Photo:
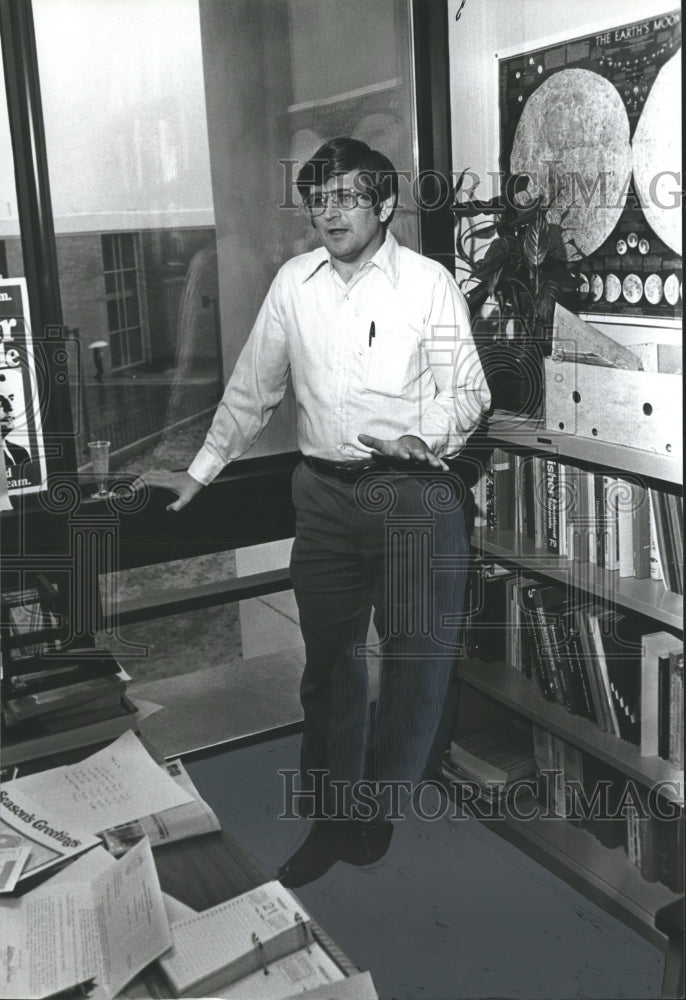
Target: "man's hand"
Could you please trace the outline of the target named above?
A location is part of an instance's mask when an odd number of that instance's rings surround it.
[[[165,470],[152,470],[140,475],[133,485],[134,490],[142,488],[144,485],[158,487],[170,490],[176,494],[179,499],[168,505],[166,509],[172,511],[178,511],[185,507],[204,486],[184,471],[178,472],[173,472]]]
[[[393,440],[380,439],[366,434],[360,434],[357,439],[366,446],[371,448],[376,452],[386,457],[402,461],[428,464],[433,468],[449,472],[449,467],[444,461],[434,454],[427,444],[420,438],[413,435],[405,435]]]

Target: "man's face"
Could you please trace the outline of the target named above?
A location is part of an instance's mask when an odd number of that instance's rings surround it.
[[[384,241],[384,229],[382,223],[390,216],[393,206],[392,198],[382,203],[379,215],[372,206],[372,199],[362,194],[356,207],[345,208],[337,206],[332,199],[326,200],[324,210],[319,214],[311,214],[313,225],[319,234],[324,245],[334,260],[340,262],[347,269],[354,269],[373,256]],[[314,197],[335,192],[352,192],[359,194],[366,189],[357,172],[331,177],[322,188],[314,188],[311,193]]]
[[[12,403],[13,395],[7,396],[0,396],[0,433],[3,440],[9,434],[13,431],[15,423],[15,417]]]

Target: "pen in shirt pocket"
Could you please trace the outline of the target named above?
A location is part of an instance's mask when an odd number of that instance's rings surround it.
[[[371,348],[373,340],[376,334],[375,324],[373,320],[370,325],[369,333],[368,346]]]

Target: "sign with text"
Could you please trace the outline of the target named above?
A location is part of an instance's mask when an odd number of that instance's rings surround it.
[[[0,475],[4,466],[9,495],[36,492],[45,488],[47,474],[40,408],[40,388],[37,376],[25,278],[0,279],[0,428],[4,463],[0,465]]]

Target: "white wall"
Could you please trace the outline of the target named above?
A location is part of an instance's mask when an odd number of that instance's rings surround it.
[[[453,168],[458,173],[466,167],[482,176],[487,187],[480,193],[485,198],[491,196],[491,183],[487,172],[499,170],[497,56],[510,49],[534,47],[558,36],[568,38],[645,18],[677,8],[675,0],[535,0],[467,0],[459,20],[455,20],[461,0],[448,0],[448,14]]]

